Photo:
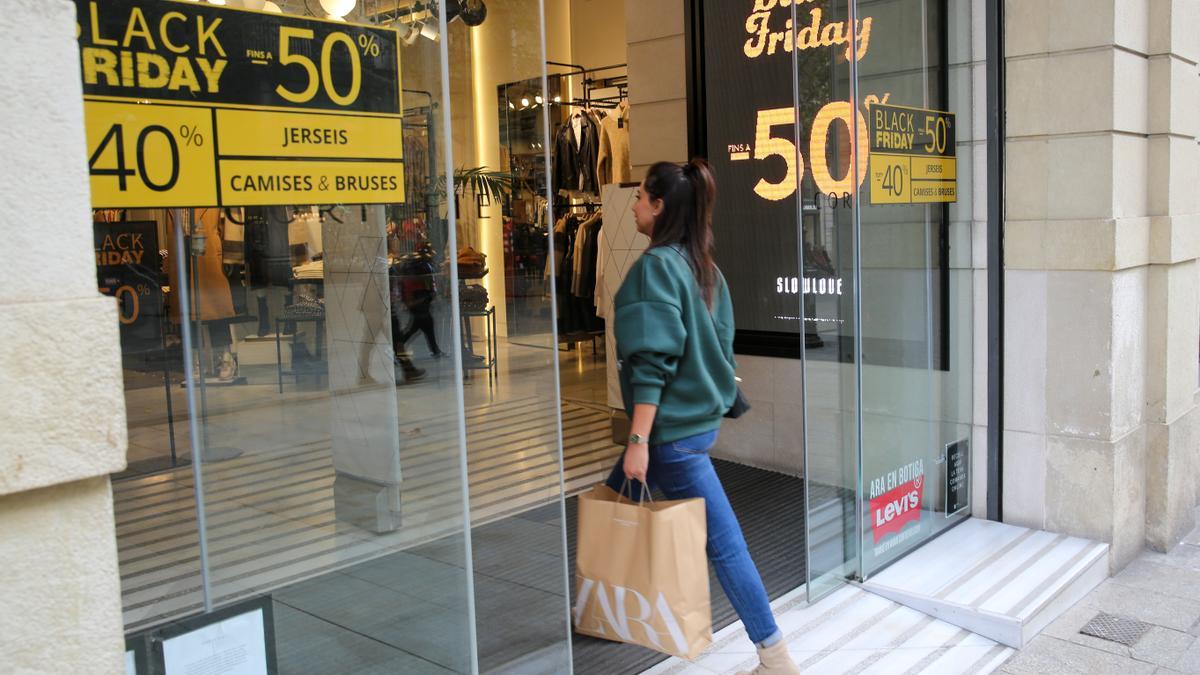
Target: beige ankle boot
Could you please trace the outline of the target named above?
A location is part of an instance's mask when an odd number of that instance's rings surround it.
[[[770,647],[757,649],[760,663],[753,671],[742,671],[737,675],[798,675],[802,673],[788,653],[786,642],[782,640]]]

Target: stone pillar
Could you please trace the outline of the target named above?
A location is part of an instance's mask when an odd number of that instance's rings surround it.
[[[6,253],[0,295],[0,456],[0,560],[5,561],[0,583],[0,648],[6,672],[123,672],[123,645],[117,553],[109,473],[125,468],[126,430],[116,302],[97,293],[74,5],[66,0],[14,0],[0,14],[0,72],[5,73],[5,105],[0,111],[0,135],[9,169],[0,183],[0,228]]]
[[[1147,376],[1147,477],[1146,544],[1163,552],[1174,546],[1194,526],[1194,506],[1200,503],[1200,378],[1197,371],[1200,322],[1200,189],[1200,70],[1196,65],[1200,58],[1200,4],[1192,0],[1154,0],[1149,3],[1148,195],[1150,216],[1148,326],[1150,341]]]
[[[1198,179],[1195,119],[1197,77],[1195,32],[1197,4],[1183,0],[1140,1],[1006,0],[1006,256],[1004,488],[1005,519],[1011,522],[1111,542],[1113,569],[1120,569],[1148,543],[1161,548],[1189,528],[1187,511],[1195,502],[1196,449],[1186,441],[1194,426],[1198,360],[1196,186]]]
[[[688,158],[687,133],[686,64],[684,0],[641,0],[625,2],[628,73],[628,100],[630,107],[630,149],[634,180],[640,181],[649,167],[657,161],[687,162]]]

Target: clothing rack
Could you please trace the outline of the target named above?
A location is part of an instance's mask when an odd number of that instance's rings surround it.
[[[573,204],[566,201],[561,201],[555,204],[555,209],[565,209],[569,211],[581,208],[588,212],[593,212],[601,208],[602,204],[597,202],[586,202]]]
[[[436,6],[431,2],[424,2],[418,0],[411,4],[403,7],[398,4],[394,9],[378,11],[371,15],[371,20],[375,23],[381,25],[389,25],[404,19],[411,20],[427,13],[433,16],[433,22],[436,23]],[[429,19],[422,17],[422,21]]]
[[[627,64],[623,63],[595,68],[586,68],[579,64],[550,61],[546,61],[547,66],[570,68],[573,72],[561,73],[548,73],[547,78],[563,79],[578,76],[582,77],[583,91],[583,98],[559,102],[556,104],[580,107],[614,109],[627,95],[627,73],[617,74],[597,78],[590,76],[601,72],[627,69]],[[593,97],[592,92],[614,88],[619,91],[616,96]]]
[[[579,342],[591,342],[593,361],[598,355],[597,341],[604,338],[605,330],[595,315],[594,303],[586,312],[592,317],[581,325],[577,323],[572,324],[569,318],[564,323],[564,318],[573,314],[578,321],[580,311],[577,304],[574,312],[566,311],[570,304],[560,304],[559,321],[557,333],[557,342],[561,350],[564,346],[566,351],[576,350]],[[582,211],[580,215],[574,216],[575,229],[568,229],[564,238],[573,238],[581,225],[594,220],[594,216],[582,214],[591,214],[600,210],[602,203],[589,201],[577,203],[569,203],[564,200],[555,210],[561,209],[565,221],[573,214]],[[565,297],[567,303],[587,303],[587,300],[581,300],[574,297],[569,288],[559,286],[560,299]],[[569,247],[563,249],[564,257],[560,262],[565,266],[569,265]],[[556,248],[559,243],[556,239]]]

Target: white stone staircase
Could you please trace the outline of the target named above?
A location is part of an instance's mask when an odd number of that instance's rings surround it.
[[[1018,650],[1109,576],[1108,544],[974,518],[941,535],[860,585],[863,589]]]

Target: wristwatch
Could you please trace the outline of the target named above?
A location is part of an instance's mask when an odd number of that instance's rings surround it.
[[[647,443],[648,437],[641,434],[634,433],[629,436],[629,444],[640,444]]]

